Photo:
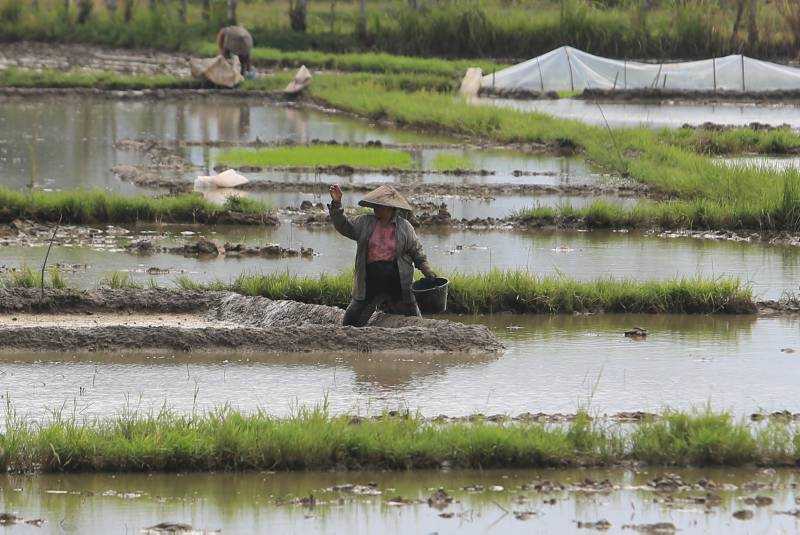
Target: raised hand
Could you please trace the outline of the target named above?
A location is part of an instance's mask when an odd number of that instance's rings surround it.
[[[341,203],[342,198],[343,194],[341,188],[338,184],[334,184],[330,186],[329,190],[331,197],[331,199],[335,202]]]

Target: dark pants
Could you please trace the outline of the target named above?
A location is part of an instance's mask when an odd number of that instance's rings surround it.
[[[415,302],[403,303],[399,272],[396,262],[375,262],[367,264],[366,270],[366,294],[363,300],[352,299],[344,315],[343,325],[361,327],[367,324],[372,315],[378,307],[385,303],[390,303],[392,312],[410,316],[421,316]]]

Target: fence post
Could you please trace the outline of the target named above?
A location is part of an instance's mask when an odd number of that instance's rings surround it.
[[[740,55],[741,61],[741,74],[742,88],[742,92],[746,91],[745,79],[744,60],[744,55],[742,54]]]
[[[716,69],[716,57],[712,58],[713,81],[713,89],[715,93],[717,92],[717,88]]]
[[[540,61],[537,57],[537,64],[540,76],[540,82],[541,92],[544,93],[544,87],[542,70],[541,68]]]
[[[569,53],[567,48],[565,47],[564,49],[568,64],[569,69],[570,79],[571,91],[574,92],[574,82],[573,75]]]

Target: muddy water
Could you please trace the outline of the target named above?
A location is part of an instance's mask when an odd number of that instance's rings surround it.
[[[132,165],[148,163],[145,155],[113,148],[114,142],[125,139],[138,139],[240,142],[290,140],[302,143],[316,139],[363,143],[370,140],[404,144],[444,144],[452,140],[381,127],[342,116],[295,108],[291,106],[228,98],[187,100],[123,101],[84,97],[62,97],[58,99],[34,98],[3,98],[0,109],[0,183],[21,188],[33,186],[46,189],[101,188],[129,194],[137,192],[137,188],[114,177],[109,169],[118,164]],[[414,156],[419,168],[431,168],[437,155],[444,152],[468,158],[475,169],[493,169],[497,174],[490,177],[471,177],[477,181],[526,182],[553,184],[571,180],[585,182],[597,180],[582,161],[575,158],[535,157],[504,151],[431,150],[414,150]],[[213,167],[218,150],[202,147],[192,147],[184,152],[192,163],[201,167]],[[395,179],[385,175],[358,177],[368,181],[387,181]],[[536,174],[531,176],[513,177],[514,169]],[[430,179],[449,182],[453,177],[433,175]],[[289,181],[306,180],[303,175],[291,175]],[[194,178],[197,173],[174,178]]]
[[[691,497],[703,497],[706,492],[655,493],[645,487],[650,480],[665,475],[665,470],[651,469],[638,473],[620,470],[520,470],[317,473],[157,474],[5,476],[0,482],[3,510],[27,518],[42,518],[47,521],[41,529],[19,524],[12,529],[16,533],[74,533],[87,534],[134,533],[160,522],[183,522],[199,530],[219,530],[226,534],[249,534],[264,526],[274,533],[443,533],[570,533],[576,531],[576,522],[609,521],[612,527],[605,533],[634,533],[624,526],[670,522],[682,533],[793,533],[797,529],[796,518],[778,512],[795,509],[797,474],[788,470],[765,472],[753,469],[719,470],[712,469],[670,470],[692,484],[706,478],[731,489],[720,493],[721,503],[709,508],[691,503]],[[557,481],[570,489],[587,479],[608,480],[619,488],[606,493],[571,490],[549,493],[526,490],[524,485],[544,480]],[[380,494],[362,495],[332,489],[336,484],[372,485]],[[453,497],[453,502],[438,509],[427,504],[428,497],[440,487]],[[773,504],[763,507],[747,506],[743,500],[757,494],[773,498]],[[753,520],[739,521],[731,515],[744,508],[754,512]],[[388,505],[397,495],[415,503],[398,506]],[[746,491],[744,485],[767,484],[770,490]],[[299,505],[300,498],[315,497],[315,506]],[[519,512],[535,513],[521,520]],[[463,490],[480,485],[484,490]],[[675,496],[671,504],[664,499]]]
[[[684,237],[668,239],[634,233],[592,232],[437,231],[422,228],[420,235],[432,264],[439,270],[478,273],[493,269],[525,269],[540,274],[568,276],[586,280],[612,275],[619,278],[650,279],[701,276],[706,277],[733,276],[751,284],[758,297],[777,298],[787,291],[797,291],[800,278],[800,249],[786,246],[704,240]],[[50,256],[51,263],[79,264],[87,266],[66,276],[74,284],[90,288],[111,271],[129,270],[141,281],[148,281],[147,268],[154,267],[173,270],[167,274],[154,277],[161,283],[171,283],[177,273],[185,272],[202,281],[231,279],[243,272],[286,271],[313,276],[352,268],[355,244],[326,227],[308,229],[286,224],[275,228],[227,227],[188,230],[222,242],[243,242],[256,245],[273,242],[288,247],[310,247],[320,254],[312,259],[215,258],[209,259],[188,258],[177,255],[132,256],[121,250],[122,241],[105,244],[105,248],[69,247],[54,247]],[[43,259],[45,247],[0,246],[0,266],[38,266]],[[187,227],[168,227],[169,233],[174,236]]]
[[[788,124],[793,128],[800,128],[800,107],[791,105],[768,104],[732,103],[712,104],[670,103],[635,104],[608,102],[601,102],[602,114],[595,101],[574,99],[544,100],[491,99],[481,99],[482,104],[513,108],[525,111],[543,112],[559,117],[578,120],[593,124],[604,124],[603,113],[610,126],[640,126],[652,128],[678,128],[685,124],[697,125],[707,122],[728,125],[746,125],[753,122],[774,125]]]
[[[418,410],[426,416],[538,412],[573,412],[582,407],[596,414],[635,410],[692,409],[710,404],[716,410],[730,410],[739,417],[761,410],[800,412],[795,389],[800,379],[800,319],[717,316],[644,315],[572,316],[508,316],[453,319],[488,323],[507,347],[505,355],[405,356],[381,357],[369,354],[241,356],[232,351],[214,355],[118,353],[6,355],[0,364],[0,387],[19,413],[38,419],[63,403],[64,411],[88,417],[114,414],[127,407],[145,411],[159,409],[164,403],[181,412],[209,409],[228,403],[243,410],[264,409],[276,415],[286,415],[299,405],[327,404],[331,411],[363,414],[398,409]],[[647,341],[634,341],[623,336],[624,331],[636,326],[649,330]],[[786,348],[796,349],[794,353],[780,351]]]
[[[411,202],[445,204],[452,217],[456,219],[465,219],[506,218],[512,216],[515,212],[535,206],[556,207],[563,205],[570,205],[576,208],[587,206],[599,200],[629,207],[639,201],[633,197],[622,197],[614,195],[575,195],[545,194],[533,196],[525,195],[499,195],[495,197],[467,196],[461,195],[413,194],[406,196]],[[214,202],[222,203],[230,195],[261,200],[274,208],[298,208],[303,201],[326,204],[331,201],[328,191],[330,183],[342,182],[333,177],[332,182],[321,182],[315,193],[301,193],[281,191],[250,191],[212,190],[203,192],[204,197]],[[362,195],[354,193],[344,198],[344,206],[355,206]]]

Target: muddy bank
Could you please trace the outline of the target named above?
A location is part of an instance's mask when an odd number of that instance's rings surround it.
[[[578,97],[585,99],[597,99],[611,101],[641,101],[648,102],[669,100],[678,102],[683,101],[694,103],[755,102],[792,103],[800,102],[800,90],[751,91],[707,90],[688,91],[675,90],[664,88],[644,88],[642,89],[585,89]]]
[[[152,239],[144,238],[129,243],[125,248],[127,252],[140,255],[146,255],[162,253],[175,254],[191,257],[199,257],[203,256],[233,258],[243,257],[286,258],[298,257],[311,258],[316,254],[312,248],[301,247],[297,249],[284,247],[274,243],[261,246],[250,246],[240,243],[233,244],[228,242],[221,244],[216,241],[205,238],[201,238],[181,246],[173,247],[164,247],[156,245]]]
[[[86,291],[71,289],[58,290],[46,289],[42,295],[41,289],[29,288],[0,288],[0,313],[8,314],[17,312],[38,313],[83,313],[99,311],[108,312],[120,312],[135,311],[157,313],[179,313],[204,311],[215,305],[226,294],[222,292],[185,290],[159,288],[155,289],[99,289]]]
[[[95,311],[168,312],[196,312],[222,325],[188,327],[169,323],[168,318],[159,318],[160,323],[153,325],[126,324],[126,314],[120,314],[118,324],[105,323],[87,326],[83,317],[73,324],[65,320],[60,325],[39,321],[34,325],[24,325],[22,317],[0,324],[0,346],[5,351],[90,351],[132,349],[207,351],[234,348],[239,351],[259,353],[297,353],[335,351],[366,353],[408,353],[413,347],[413,352],[494,353],[502,351],[503,345],[487,327],[482,325],[466,325],[449,321],[398,317],[376,314],[366,328],[341,327],[343,311],[337,308],[224,293],[177,290],[117,290],[103,289],[84,292],[63,290],[45,290],[43,299],[37,289],[0,289],[0,310],[6,313],[23,312],[91,313]]]
[[[184,88],[134,89],[114,89],[67,87],[38,87],[34,88],[20,87],[0,87],[0,97],[18,97],[22,98],[59,96],[72,95],[100,97],[119,100],[146,100],[179,99],[186,100],[195,98],[218,97],[230,97],[240,99],[246,98],[279,102],[286,101],[285,95],[279,91],[249,90],[200,87],[198,83],[198,87]]]
[[[81,71],[111,71],[122,74],[139,75],[168,75],[186,77],[191,75],[189,64],[190,55],[161,52],[153,50],[117,49],[94,45],[60,43],[56,45],[48,43],[24,41],[22,42],[4,42],[0,50],[0,69],[17,68],[40,70]]]
[[[402,183],[402,190],[405,195],[466,195],[476,197],[487,197],[517,194],[583,196],[610,195],[657,198],[646,185],[619,180],[603,184],[564,184],[560,185],[517,183],[492,183],[486,184],[464,183]],[[168,190],[175,193],[186,193],[194,191],[194,183],[181,177],[163,174],[158,166],[117,165],[110,170],[121,179],[143,188]],[[302,193],[327,193],[328,184],[290,180],[253,180],[234,189],[244,191],[286,191]],[[471,171],[458,171],[443,173],[431,171],[362,170],[358,172],[382,173],[405,176],[420,176],[428,174],[463,176],[483,176]],[[332,168],[279,169],[283,171],[292,171],[300,173],[315,172],[348,176],[357,172],[352,168],[345,165]],[[373,190],[386,182],[374,182],[352,183],[345,182],[340,185],[345,192],[365,192]],[[539,172],[515,171],[515,176],[555,176],[554,172]],[[242,172],[258,172],[250,167],[238,168]],[[228,167],[218,166],[214,169],[224,170]]]

